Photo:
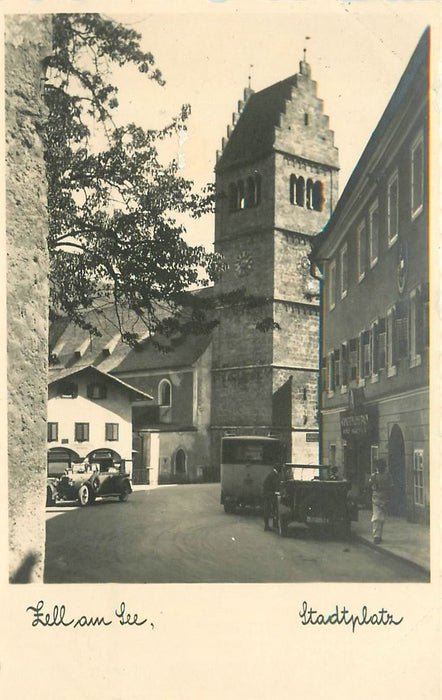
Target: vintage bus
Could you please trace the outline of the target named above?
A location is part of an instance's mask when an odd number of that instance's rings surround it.
[[[284,445],[282,441],[273,437],[250,436],[230,436],[222,438],[221,447],[221,502],[226,513],[234,512],[236,507],[250,506],[255,507],[260,506],[262,501],[262,487],[264,479],[276,464],[283,464],[285,455]]]

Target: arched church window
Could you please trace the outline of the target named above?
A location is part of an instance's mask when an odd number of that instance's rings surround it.
[[[323,207],[324,200],[323,189],[323,185],[321,181],[316,181],[313,186],[313,195],[312,197],[313,209],[317,211],[322,211]]]
[[[304,206],[305,198],[305,183],[304,178],[301,176],[297,178],[296,183],[296,203],[297,205],[302,207]]]
[[[237,187],[238,196],[237,203],[237,208],[240,209],[244,209],[246,205],[245,193],[244,189],[244,185],[243,181],[239,181]]]
[[[312,209],[313,207],[313,181],[310,179],[307,180],[306,197],[306,205],[308,209]]]
[[[158,392],[158,401],[159,405],[164,406],[171,406],[171,385],[168,379],[162,379],[159,385]]]
[[[175,473],[182,475],[186,473],[186,454],[184,450],[180,448],[177,451],[175,455]]]

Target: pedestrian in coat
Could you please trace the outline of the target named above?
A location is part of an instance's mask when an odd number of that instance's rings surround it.
[[[373,540],[376,545],[382,542],[383,529],[389,500],[391,485],[391,477],[387,469],[386,461],[383,459],[376,460],[375,470],[369,481],[372,491],[372,526]]]
[[[275,492],[279,491],[281,475],[281,466],[275,465],[272,470],[266,477],[264,480],[262,489],[263,495],[263,506],[264,530],[270,530],[269,524],[269,520],[272,514],[275,496]]]

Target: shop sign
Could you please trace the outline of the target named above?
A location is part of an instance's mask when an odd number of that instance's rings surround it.
[[[368,437],[369,433],[369,417],[367,413],[362,413],[358,414],[341,414],[340,418],[341,430],[341,435],[343,439]]]

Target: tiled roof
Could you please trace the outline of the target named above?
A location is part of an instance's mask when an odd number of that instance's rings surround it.
[[[273,128],[279,125],[279,118],[285,107],[285,100],[291,99],[291,87],[296,85],[296,75],[292,76],[250,96],[217,164],[217,171],[240,162],[253,160],[268,153],[273,146],[275,133]]]
[[[56,370],[52,369],[49,374],[49,385],[55,384],[57,382],[67,378],[71,378],[83,372],[89,372],[104,380],[110,381],[112,383],[116,384],[130,393],[134,394],[141,399],[148,399],[152,400],[152,396],[130,385],[118,378],[106,373],[91,365],[85,365],[85,366],[73,368]]]
[[[110,305],[101,315],[91,311],[87,319],[99,328],[101,336],[95,336],[62,318],[55,321],[50,325],[49,343],[53,355],[50,370],[51,376],[56,371],[68,370],[72,372],[91,366],[98,368],[103,372],[116,374],[133,370],[166,369],[192,365],[207,348],[212,338],[212,334],[192,335],[170,342],[170,352],[161,352],[155,348],[152,339],[141,340],[135,349],[120,340],[116,323],[113,320],[112,309]],[[133,321],[133,330],[143,334],[145,327],[141,322]],[[197,291],[200,296],[210,296],[213,292],[212,287]]]

